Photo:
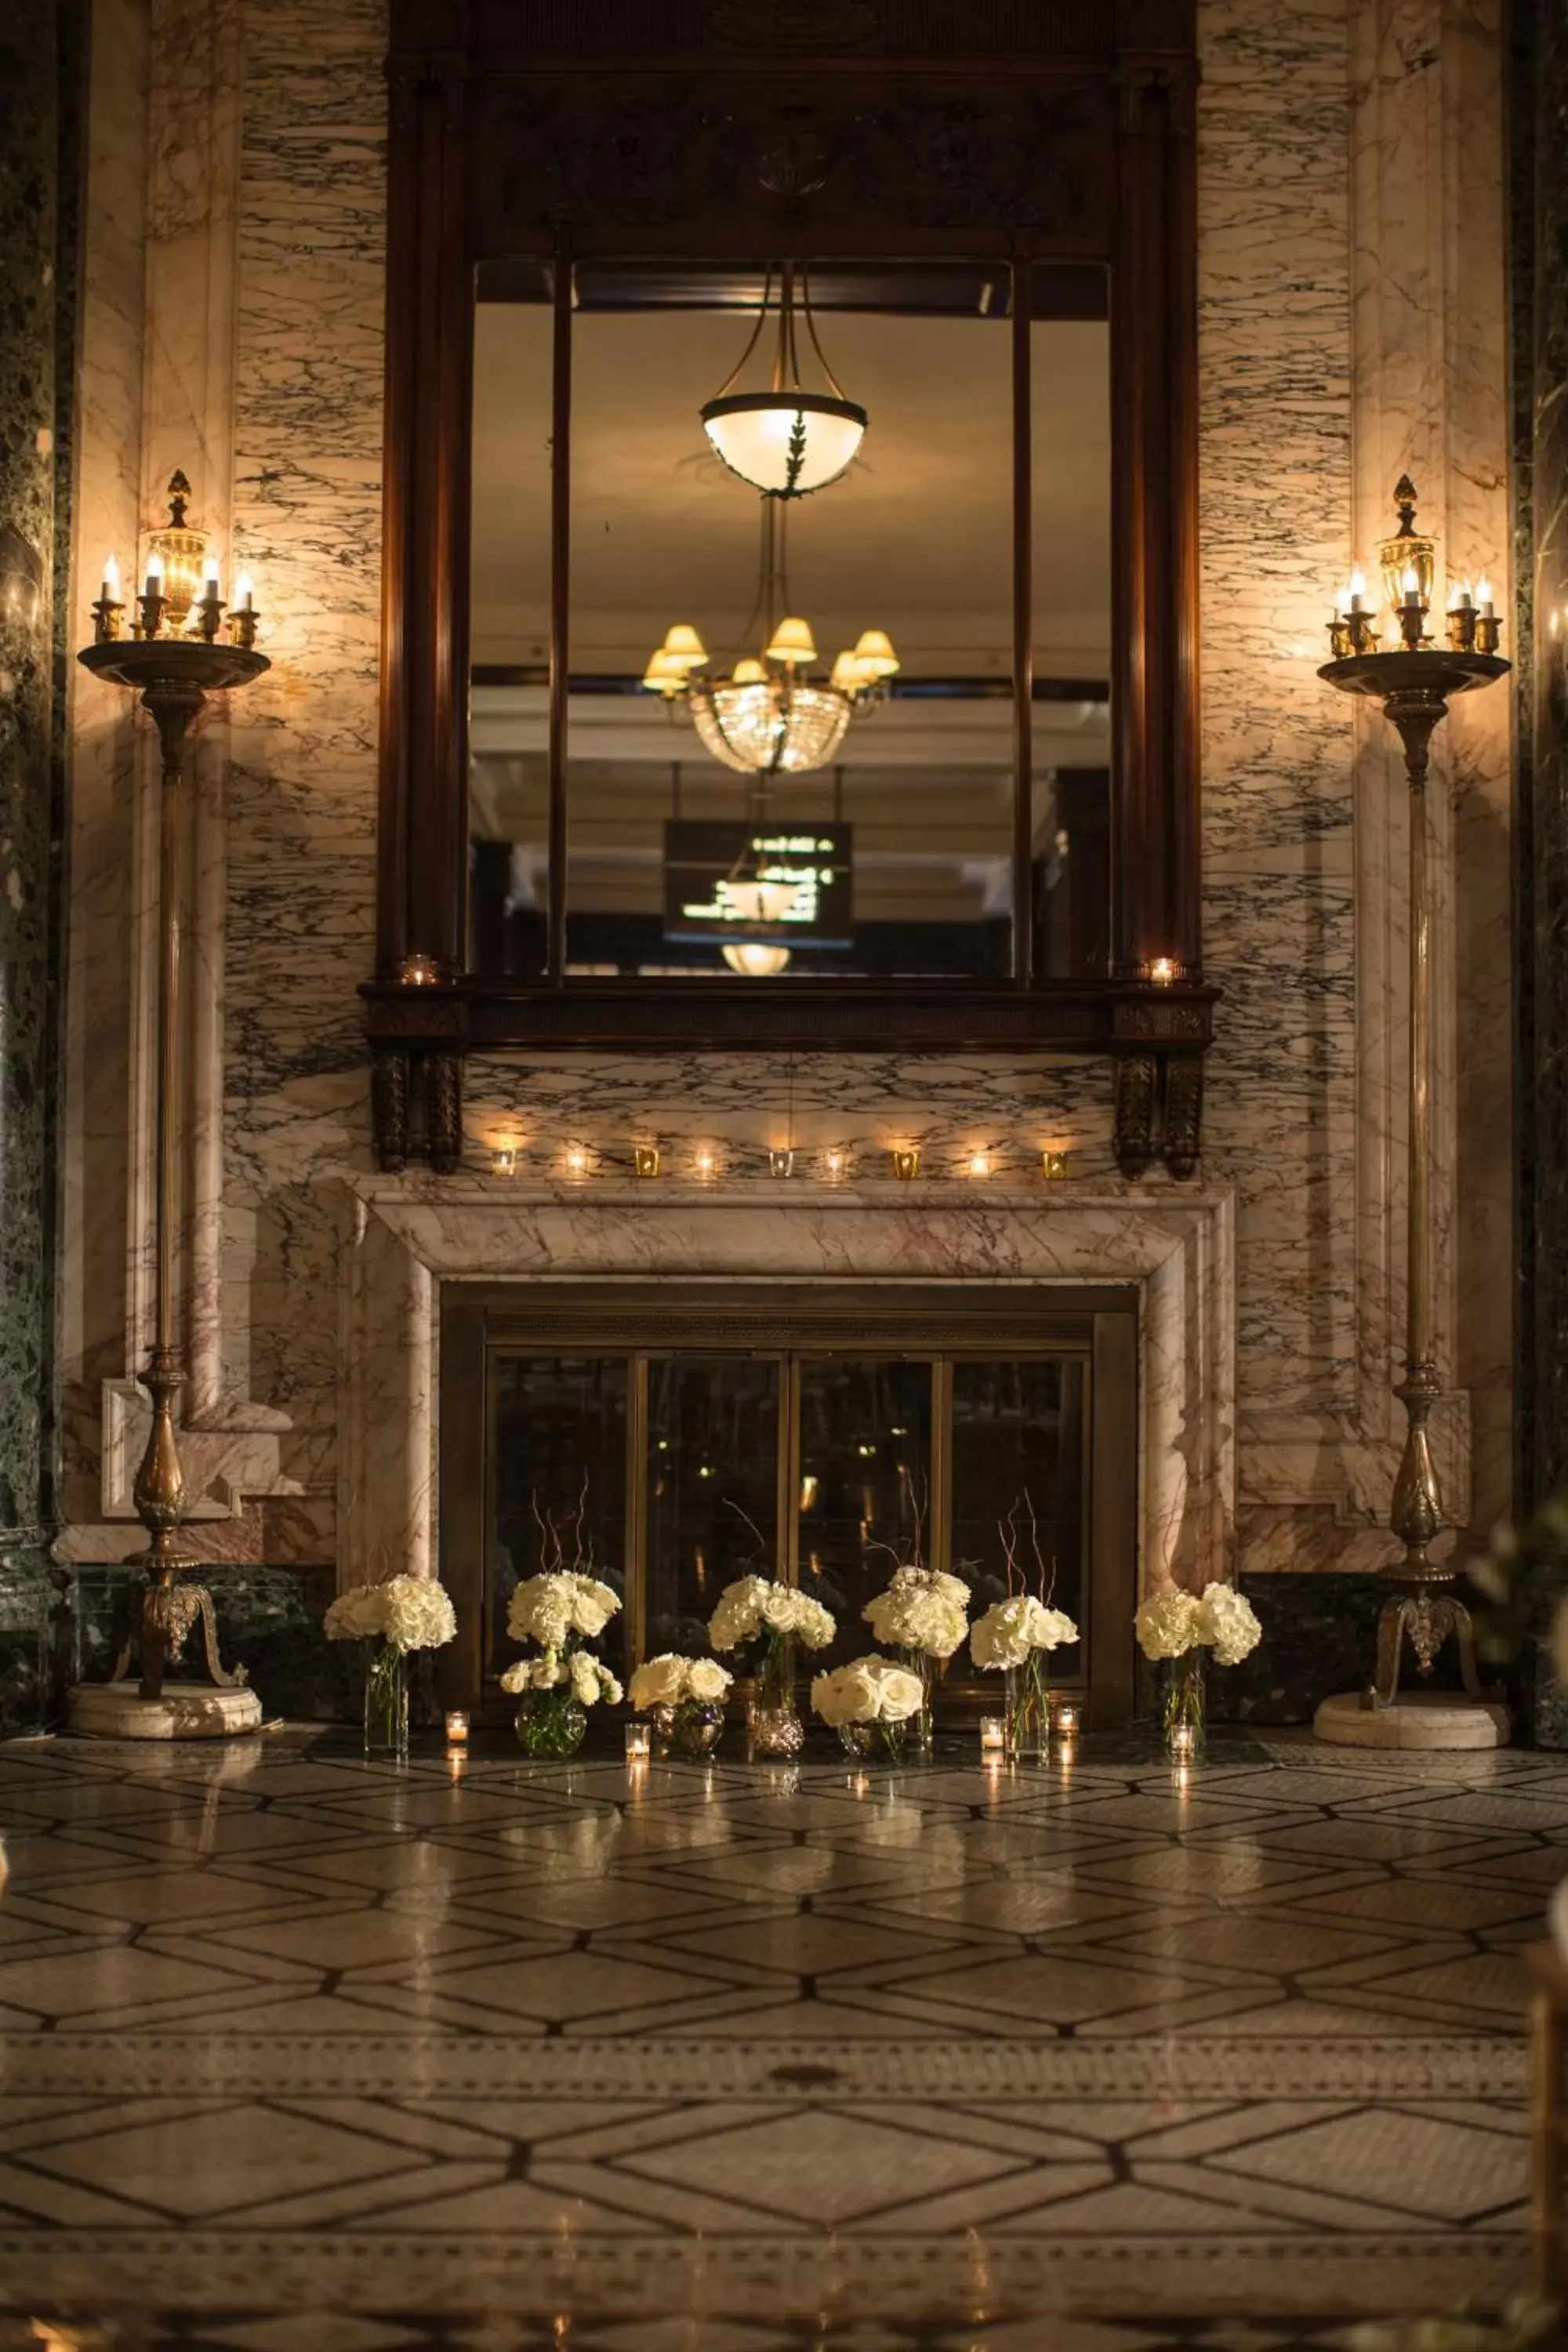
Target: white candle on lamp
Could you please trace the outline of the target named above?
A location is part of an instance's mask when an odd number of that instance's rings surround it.
[[[247,613],[254,611],[253,586],[249,572],[241,572],[236,583],[235,608]]]
[[[120,570],[115,553],[110,552],[107,557],[104,564],[100,595],[104,603],[117,603],[121,602],[121,587]]]
[[[1478,584],[1476,593],[1479,614],[1489,619],[1494,616],[1493,590],[1489,578],[1483,574]]]
[[[164,567],[163,556],[159,551],[153,551],[149,554],[144,593],[148,597],[161,597],[163,592],[164,579]]]
[[[1405,609],[1418,611],[1420,607],[1419,578],[1413,565],[1406,565],[1403,573],[1401,583]]]
[[[1351,614],[1359,614],[1366,612],[1365,596],[1366,584],[1364,575],[1358,567],[1352,572],[1347,593],[1348,601],[1344,609]]]

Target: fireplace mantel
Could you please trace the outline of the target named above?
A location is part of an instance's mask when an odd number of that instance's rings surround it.
[[[581,1184],[378,1178],[359,1182],[354,1235],[343,1259],[344,1437],[340,1478],[340,1580],[350,1584],[397,1571],[437,1572],[438,1286],[467,1281],[746,1281],[1127,1284],[1140,1286],[1139,1591],[1173,1581],[1194,1587],[1232,1570],[1235,1524],[1234,1203],[1228,1188],[1064,1184],[1041,1191],[944,1182],[827,1187],[763,1180],[711,1186],[601,1179]]]

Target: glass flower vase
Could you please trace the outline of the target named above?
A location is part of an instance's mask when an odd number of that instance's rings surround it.
[[[1162,1712],[1162,1727],[1166,1752],[1174,1765],[1189,1764],[1202,1759],[1205,1745],[1204,1652],[1195,1646],[1184,1654],[1167,1662]]]
[[[769,1636],[759,1658],[747,1718],[750,1750],[753,1756],[792,1758],[801,1753],[805,1735],[796,1699],[794,1644],[789,1636]]]
[[[920,1711],[900,1727],[903,1736],[900,1747],[922,1759],[928,1759],[931,1754],[933,1728],[933,1694],[936,1676],[936,1660],[928,1654],[918,1650],[905,1650],[898,1653],[900,1664],[919,1679],[922,1692],[922,1703]]]
[[[380,1643],[373,1649],[367,1670],[364,1691],[363,1752],[367,1759],[405,1761],[409,1751],[409,1699],[405,1654],[388,1642]]]
[[[587,1727],[587,1712],[565,1685],[552,1689],[526,1691],[521,1698],[514,1722],[515,1734],[525,1755],[534,1759],[563,1760],[575,1754],[582,1745]]]
[[[879,1751],[894,1761],[902,1759],[916,1740],[917,1718],[911,1717],[901,1721],[887,1718],[847,1722],[837,1726],[840,1741],[847,1754],[859,1760],[868,1759]]]
[[[1040,1760],[1048,1755],[1051,1715],[1048,1676],[1044,1652],[1035,1649],[1019,1666],[1007,1668],[1005,1675],[1004,1739],[1005,1755],[1016,1760]]]
[[[718,1746],[724,1726],[724,1708],[721,1702],[687,1699],[677,1704],[654,1707],[652,1717],[656,1743],[660,1756],[696,1760],[710,1755]]]

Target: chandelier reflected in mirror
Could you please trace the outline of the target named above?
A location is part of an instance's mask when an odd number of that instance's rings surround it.
[[[776,334],[770,383],[753,393],[733,391],[761,338],[767,320],[773,280],[772,268],[768,272],[755,327],[731,376],[700,413],[713,452],[731,471],[768,497],[786,499],[808,494],[838,479],[857,457],[869,420],[864,408],[846,397],[823,352],[811,308],[807,275],[802,268],[798,310],[794,264],[781,267]],[[796,321],[803,321],[827,389],[814,393],[802,383]]]
[[[757,598],[742,635],[742,643],[762,622],[761,654],[736,659],[727,672],[713,671],[699,633],[690,623],[675,624],[649,661],[641,686],[688,712],[702,742],[713,758],[740,773],[799,775],[832,761],[852,721],[868,714],[884,697],[900,665],[887,632],[873,628],[862,632],[854,647],[839,652],[827,677],[822,677],[810,623],[791,611],[786,561],[787,512],[775,499],[762,501],[762,550]]]

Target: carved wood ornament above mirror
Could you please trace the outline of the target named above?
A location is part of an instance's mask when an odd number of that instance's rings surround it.
[[[461,1154],[461,1065],[467,1052],[725,1050],[1103,1052],[1114,1065],[1118,1156],[1130,1174],[1160,1158],[1179,1176],[1196,1166],[1202,1067],[1215,992],[1202,982],[1198,838],[1194,0],[393,0],[392,23],[377,974],[364,985],[380,1162],[455,1168]],[[566,951],[567,732],[574,679],[570,667],[574,304],[595,267],[742,268],[762,259],[821,268],[998,263],[1012,290],[991,334],[1011,369],[1011,740],[1008,977],[790,971],[771,978],[579,973]],[[539,668],[546,799],[537,973],[485,970],[469,946],[470,570],[476,287],[496,270],[531,271],[551,305],[548,663]],[[1042,688],[1034,674],[1030,350],[1040,289],[1091,269],[1108,288],[1110,443],[1107,921],[1097,969],[1052,977],[1039,944],[1034,783]]]

